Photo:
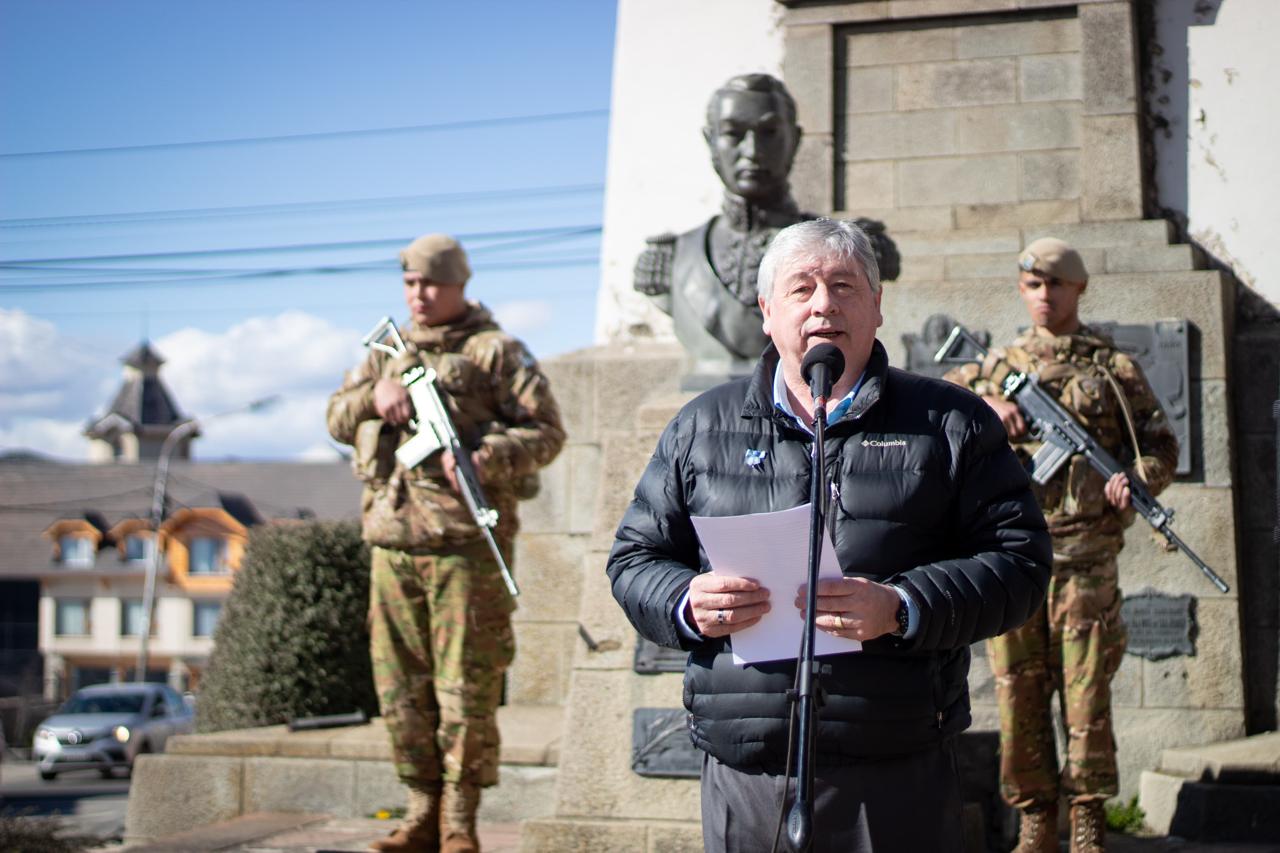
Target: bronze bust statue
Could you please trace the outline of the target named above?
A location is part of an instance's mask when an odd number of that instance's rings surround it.
[[[768,342],[755,294],[758,265],[774,234],[786,226],[818,216],[800,211],[790,194],[788,178],[803,130],[797,124],[795,102],[780,80],[765,74],[749,74],[733,77],[710,97],[704,134],[716,170],[726,190],[721,213],[685,234],[665,234],[650,238],[636,265],[634,287],[672,317],[676,336],[694,362],[683,384],[686,389],[697,390],[749,372]],[[857,220],[872,236],[883,281],[896,279],[899,269],[898,252],[879,221]]]

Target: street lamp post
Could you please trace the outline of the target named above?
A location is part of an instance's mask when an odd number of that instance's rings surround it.
[[[181,440],[188,437],[197,430],[202,423],[201,419],[193,419],[178,426],[167,435],[160,448],[153,490],[153,500],[150,517],[152,533],[152,547],[148,556],[145,575],[139,648],[135,664],[135,682],[145,682],[149,656],[149,641],[155,598],[155,590],[161,559],[160,528],[164,519],[168,470],[171,457]],[[220,412],[203,419],[204,422],[229,415],[245,412],[259,412],[275,404],[279,399],[279,395],[273,395],[230,410]]]

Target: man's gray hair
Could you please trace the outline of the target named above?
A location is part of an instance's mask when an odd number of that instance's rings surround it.
[[[864,230],[852,221],[819,218],[794,224],[778,232],[760,262],[757,281],[757,294],[767,302],[771,297],[776,276],[780,267],[794,265],[811,266],[825,260],[835,259],[857,263],[866,275],[873,293],[879,293],[881,288],[878,264],[870,238]]]

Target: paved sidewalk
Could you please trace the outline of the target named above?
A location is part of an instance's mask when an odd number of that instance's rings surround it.
[[[322,853],[326,851],[365,851],[369,843],[388,834],[397,825],[397,821],[360,818],[334,818],[324,815],[261,813],[242,817],[146,843],[129,845],[110,845],[95,849],[94,853],[205,853],[209,851],[241,851],[248,853]],[[478,826],[481,846],[485,853],[518,853],[520,846],[520,825],[516,823],[501,824],[489,823]]]
[[[323,815],[256,814],[246,816],[142,845],[123,846],[115,845],[100,848],[94,853],[205,853],[209,851],[241,851],[251,853],[325,853],[336,851],[364,851],[370,842],[385,835],[394,828],[396,822],[357,818],[334,818]],[[1276,853],[1280,846],[1273,843],[1235,843],[1190,841],[1166,837],[1135,837],[1111,833],[1107,838],[1107,849],[1113,853]],[[517,853],[520,849],[520,823],[489,823],[479,825],[481,846],[485,853]],[[1059,848],[1065,852],[1069,847],[1064,838]]]

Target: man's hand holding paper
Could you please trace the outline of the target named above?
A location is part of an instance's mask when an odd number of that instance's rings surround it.
[[[768,602],[770,588],[787,591],[799,589],[805,584],[808,542],[809,508],[807,504],[783,511],[726,517],[691,517],[701,544],[711,564],[711,572],[692,580],[686,618],[693,612],[693,621],[705,636],[733,635],[734,662],[741,664],[797,658],[803,624],[800,610],[787,607],[772,608]],[[815,651],[820,656],[861,650],[861,643],[850,634],[821,630],[815,636]],[[839,582],[843,578],[829,535],[824,534],[819,575],[821,581]],[[752,608],[727,607],[721,623],[718,605],[707,607],[706,603],[739,601],[746,595],[757,596],[747,606]],[[704,626],[708,619],[716,633],[709,633]],[[835,625],[835,617],[828,616],[827,623]]]

